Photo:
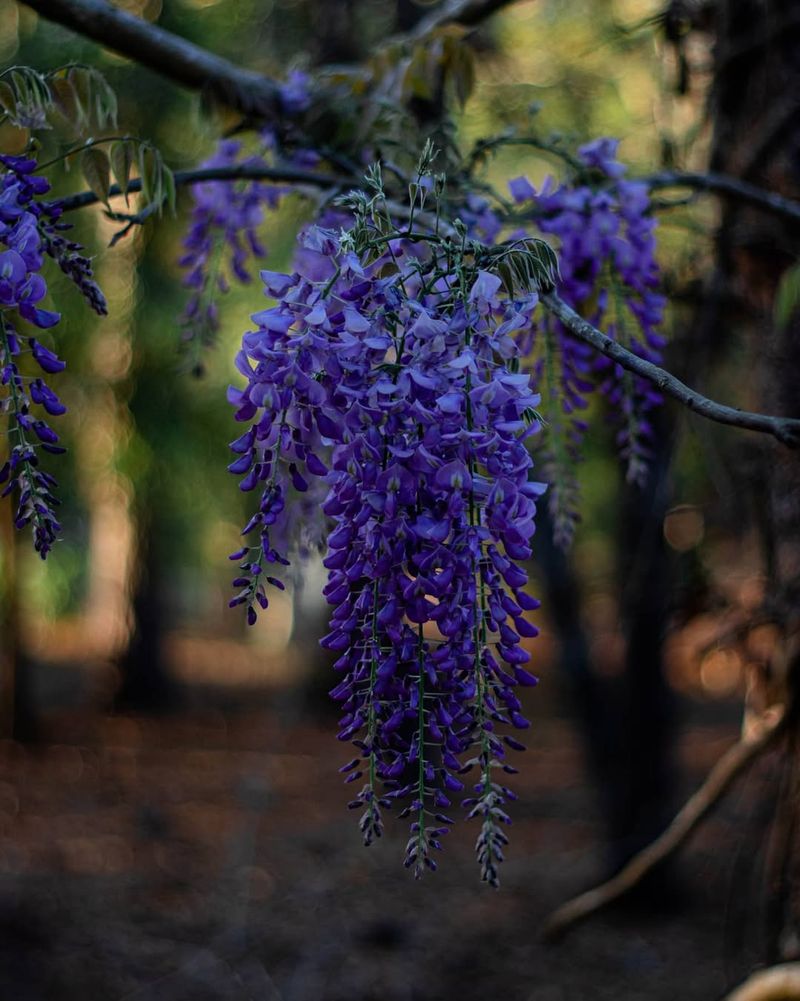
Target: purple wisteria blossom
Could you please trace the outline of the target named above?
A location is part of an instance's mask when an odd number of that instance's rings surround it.
[[[258,533],[258,544],[233,554],[242,561],[234,603],[247,604],[250,620],[266,603],[265,584],[280,585],[269,570],[287,559],[274,530],[289,486],[302,492],[311,479],[324,476],[329,492],[323,508],[329,519],[326,598],[333,607],[330,629],[322,644],[337,654],[336,669],[342,677],[331,694],[343,707],[339,738],[354,742],[360,754],[343,768],[349,782],[364,783],[351,805],[362,809],[361,827],[366,844],[382,834],[382,811],[398,802],[412,822],[405,862],[418,875],[437,866],[432,856],[453,821],[445,812],[464,787],[461,775],[476,765],[480,775],[465,801],[470,814],[483,821],[477,849],[484,880],[496,885],[509,818],[502,807],[513,794],[494,777],[496,769],[515,770],[506,763],[507,749],[523,746],[501,729],[527,728],[516,689],[537,680],[522,666],[529,659],[520,639],[536,633],[522,613],[537,605],[526,593],[527,574],[519,564],[530,556],[536,503],[545,486],[529,478],[532,463],[525,440],[539,425],[530,416],[539,401],[527,375],[512,370],[519,354],[512,332],[529,325],[536,295],[512,302],[500,293],[500,279],[485,271],[437,274],[437,256],[397,238],[377,256],[357,255],[335,231],[313,226],[304,235],[292,275],[262,272],[266,293],[278,303],[253,317],[258,328],[246,334],[236,364],[247,379],[246,389],[230,391],[238,418],[251,426],[232,446],[237,457],[229,468],[243,478],[241,488],[260,490],[260,506],[244,533]]]
[[[266,252],[257,233],[263,221],[265,207],[276,208],[281,192],[275,186],[255,181],[206,181],[192,186],[194,203],[190,227],[183,241],[185,252],[178,263],[187,270],[182,283],[192,291],[181,319],[183,341],[203,346],[213,342],[219,326],[217,294],[229,291],[229,274],[242,283],[250,283],[251,277],[248,267],[250,258],[262,258]],[[221,142],[215,154],[203,163],[201,167],[221,167],[239,165],[265,166],[265,160],[259,156],[243,156],[243,144],[235,139]]]
[[[227,180],[201,182],[192,186],[193,206],[190,225],[183,241],[184,252],[179,261],[180,266],[186,270],[182,283],[192,291],[180,320],[184,345],[194,347],[194,367],[200,370],[199,350],[213,343],[219,327],[218,295],[227,293],[232,280],[246,285],[252,280],[251,263],[265,258],[266,250],[259,235],[266,211],[276,209],[282,198],[292,190],[291,186],[244,179],[234,182]],[[227,167],[273,167],[280,153],[275,131],[267,127],[260,134],[260,149],[249,152],[241,140],[226,139],[220,142],[214,154],[200,165],[204,168]],[[300,115],[310,104],[310,76],[300,71],[293,71],[279,90],[279,97],[285,113],[290,117]],[[321,159],[315,152],[299,148],[285,158],[290,167],[314,167]]]
[[[350,216],[327,215],[301,234],[290,274],[262,271],[265,293],[275,304],[256,314],[235,363],[247,384],[228,393],[245,430],[233,443],[230,470],[258,503],[242,533],[248,543],[230,557],[240,564],[231,605],[244,605],[251,624],[268,604],[268,587],[281,587],[292,547],[291,511],[312,511],[323,488],[327,541],[325,596],[332,607],[330,629],[322,643],[335,654],[340,679],[331,694],[342,705],[339,738],[352,741],[359,753],[341,769],[348,783],[361,783],[350,806],[361,811],[360,826],[367,845],[382,834],[384,812],[395,804],[412,823],[404,862],[418,875],[437,866],[433,855],[453,822],[448,812],[456,798],[482,823],[476,847],[484,880],[496,885],[505,844],[506,802],[514,796],[495,776],[516,770],[507,762],[507,750],[523,748],[512,732],[527,727],[517,689],[536,683],[522,641],[537,633],[524,614],[538,606],[525,590],[537,502],[546,486],[531,477],[529,441],[541,428],[539,385],[545,390],[546,466],[557,541],[568,543],[577,517],[577,465],[589,393],[602,390],[619,424],[618,442],[633,481],[644,476],[650,428],[645,414],[659,400],[649,385],[608,364],[551,318],[536,314],[535,250],[529,228],[509,234],[501,213],[484,196],[467,195],[448,234],[409,231],[385,207],[379,167],[369,170],[366,189],[344,198]],[[510,182],[513,202],[530,210],[531,226],[558,240],[563,298],[643,357],[657,360],[663,342],[657,329],[662,313],[648,195],[643,185],[625,180],[613,140],[599,140],[578,150],[586,172],[561,187],[549,179],[538,193],[524,177]],[[439,182],[421,183],[409,187],[438,199]],[[477,782],[467,790],[461,776],[477,767]]]
[[[561,277],[558,293],[575,309],[637,355],[658,363],[665,341],[659,330],[666,301],[659,291],[659,271],[655,256],[655,220],[651,213],[648,187],[643,183],[624,179],[626,168],[616,160],[618,141],[604,138],[580,147],[577,154],[587,171],[575,181],[558,185],[549,177],[538,194],[524,177],[509,182],[512,200],[531,209],[539,231],[556,237]],[[629,373],[576,338],[556,320],[546,315],[537,320],[534,355],[537,376],[547,396],[547,475],[551,485],[549,499],[557,542],[568,545],[578,516],[576,467],[580,457],[580,443],[588,427],[582,414],[596,385],[606,397],[617,429],[617,445],[627,466],[627,480],[641,484],[646,476],[652,430],[647,413],[662,400],[652,383]]]
[[[17,529],[32,523],[35,549],[45,559],[61,528],[55,516],[54,478],[39,468],[39,452],[63,452],[58,436],[43,416],[37,417],[32,411],[33,404],[40,407],[48,417],[62,414],[66,409],[41,376],[25,377],[19,366],[20,356],[29,352],[45,376],[54,374],[64,369],[64,363],[35,337],[21,337],[18,332],[19,320],[41,329],[51,328],[60,320],[60,314],[40,307],[48,289],[39,271],[43,263],[44,248],[38,225],[42,207],[34,200],[50,188],[47,181],[34,175],[36,161],[22,157],[0,156],[3,172],[0,176],[0,389],[0,410],[8,416],[9,456],[0,470],[0,482],[3,486],[2,498],[17,491],[17,505],[14,519]]]
[[[48,289],[41,271],[46,256],[55,260],[99,315],[107,313],[105,298],[94,280],[91,262],[84,254],[81,246],[63,235],[71,227],[61,219],[62,211],[58,203],[42,200],[51,187],[48,181],[37,174],[37,161],[30,157],[0,155],[0,412],[8,416],[9,456],[0,470],[3,497],[17,491],[16,528],[32,525],[35,549],[44,560],[56,540],[60,527],[54,511],[58,503],[53,493],[57,481],[39,467],[40,452],[59,453],[65,452],[47,418],[63,414],[66,408],[42,376],[58,374],[66,364],[35,336],[26,336],[24,324],[46,331],[59,323],[60,313],[41,307]],[[21,359],[29,354],[41,374],[29,375]]]

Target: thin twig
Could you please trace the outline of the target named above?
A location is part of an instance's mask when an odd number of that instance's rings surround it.
[[[575,924],[609,905],[634,887],[659,864],[679,849],[721,799],[739,775],[772,744],[783,730],[787,714],[773,709],[774,715],[765,714],[760,723],[750,734],[731,747],[717,762],[700,788],[686,803],[663,834],[631,859],[619,873],[609,880],[569,901],[553,912],[547,920],[543,929],[543,938],[552,941],[558,939]]]
[[[42,16],[121,54],[179,84],[209,93],[227,105],[245,113],[272,119],[280,117],[281,110],[278,86],[275,82],[260,74],[243,68],[160,27],[113,6],[105,0],[22,0]]]
[[[203,168],[174,172],[175,186],[185,186],[210,181],[262,180],[278,184],[283,183],[301,186],[310,186],[324,189],[353,186],[355,180],[348,177],[296,168],[282,167],[271,168],[264,166],[243,164],[237,165]],[[53,200],[52,204],[59,205],[63,212],[71,211],[92,205],[100,200],[93,191],[85,191]],[[141,190],[141,178],[133,178],[128,183],[128,192],[136,192]],[[108,197],[113,198],[124,194],[117,184],[110,186]]]
[[[640,357],[626,349],[581,317],[553,291],[543,295],[541,300],[545,307],[556,316],[573,335],[588,344],[626,369],[649,380],[661,391],[679,401],[689,409],[710,420],[735,427],[770,434],[785,445],[794,448],[800,447],[800,420],[747,412],[715,402],[692,389],[666,370]]]
[[[732,176],[716,173],[665,171],[639,178],[652,190],[679,187],[687,187],[692,189],[711,192],[753,205],[775,214],[800,223],[800,203]]]

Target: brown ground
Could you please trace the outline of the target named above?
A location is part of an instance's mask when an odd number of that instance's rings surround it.
[[[743,955],[726,956],[725,909],[744,893],[731,893],[734,854],[747,830],[767,762],[739,787],[683,853],[678,870],[683,905],[660,911],[651,903],[598,916],[555,947],[541,945],[537,931],[550,909],[590,883],[599,872],[599,826],[593,795],[583,779],[577,742],[568,722],[540,722],[517,777],[512,842],[499,893],[480,885],[471,851],[474,828],[453,833],[437,874],[416,884],[400,864],[406,824],[391,819],[386,838],[368,850],[363,849],[335,768],[349,757],[327,723],[309,724],[310,716],[286,700],[257,709],[197,710],[159,721],[96,717],[75,709],[46,716],[43,742],[38,746],[0,745],[0,998],[10,1001],[398,1001],[612,1001],[708,1001],[747,969]],[[736,735],[734,704],[727,710],[700,708],[680,747],[688,790]]]

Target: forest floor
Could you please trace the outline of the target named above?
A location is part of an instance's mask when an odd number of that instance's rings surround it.
[[[671,890],[594,917],[556,946],[543,945],[538,934],[547,912],[594,881],[601,872],[602,830],[594,794],[586,782],[577,737],[568,721],[553,719],[537,724],[514,784],[519,794],[500,891],[481,885],[472,853],[476,825],[457,824],[436,873],[416,883],[401,864],[407,826],[390,817],[383,841],[367,850],[361,846],[355,814],[343,808],[349,794],[335,772],[349,752],[333,738],[333,722],[313,719],[291,700],[263,696],[259,707],[198,708],[156,720],[100,716],[74,709],[48,713],[37,745],[0,744],[0,998],[18,1001],[463,1001],[639,1001],[710,1001],[746,973],[751,936],[747,929],[758,834],[754,820],[775,760],[758,763],[684,850],[664,886]],[[694,708],[679,747],[684,789],[690,791],[736,735],[734,706]]]

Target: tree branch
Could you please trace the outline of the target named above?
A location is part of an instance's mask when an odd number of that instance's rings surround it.
[[[769,212],[800,223],[800,203],[731,176],[717,173],[685,172],[667,171],[639,178],[653,190],[676,187],[688,187],[696,190],[712,192],[756,206]]]
[[[760,728],[751,736],[744,738],[730,748],[718,761],[700,788],[686,803],[663,834],[631,859],[620,872],[611,879],[560,906],[547,920],[542,933],[545,939],[552,941],[564,935],[573,925],[612,903],[631,889],[659,864],[680,848],[724,795],[738,776],[783,732],[786,714],[782,711],[771,719],[765,718]]]
[[[104,0],[19,0],[42,16],[121,54],[183,86],[208,93],[227,105],[245,114],[254,114],[266,119],[280,118],[282,111],[278,85],[267,77],[239,66],[158,26],[123,11]],[[455,22],[472,27],[516,0],[448,0],[443,7],[422,20],[405,41],[415,42],[442,25]]]
[[[323,188],[349,187],[356,183],[353,178],[290,167],[270,167],[243,164],[239,165],[204,168],[175,172],[173,176],[177,187],[215,180],[233,181],[240,180],[257,180]],[[89,190],[52,200],[51,204],[60,206],[64,212],[80,209],[101,201],[94,192]],[[128,184],[128,192],[137,192],[141,190],[141,178],[132,178]],[[121,196],[123,193],[119,185],[113,184],[109,190],[109,198]]]
[[[361,179],[350,176],[330,174],[288,167],[277,167],[273,168],[255,165],[241,164],[175,172],[173,176],[176,186],[185,186],[215,180],[229,181],[242,180],[259,180],[296,185],[299,191],[304,187],[314,187],[324,189],[348,189],[359,185]],[[53,200],[49,204],[60,207],[64,213],[86,207],[101,201],[93,191],[85,191]],[[455,232],[447,223],[437,219],[433,214],[417,210],[413,213],[414,219],[433,230],[438,226],[441,232]],[[407,219],[412,215],[410,207],[387,199],[386,206],[392,216]],[[140,192],[142,185],[141,178],[132,178],[128,184],[128,193]],[[123,192],[118,184],[110,186],[108,199],[122,196]]]
[[[181,85],[208,93],[228,105],[246,114],[256,114],[265,118],[275,118],[281,114],[279,91],[275,82],[259,74],[242,68],[162,28],[117,8],[104,0],[20,0],[42,16],[121,54]]]
[[[459,23],[471,27],[476,26],[492,15],[519,0],[468,0],[454,19]]]
[[[560,320],[572,334],[628,370],[647,379],[663,392],[677,400],[693,411],[708,419],[735,427],[770,434],[785,445],[794,448],[800,447],[800,420],[766,415],[739,410],[716,402],[691,389],[669,372],[629,351],[582,318],[552,291],[542,296],[542,304]]]
[[[205,91],[236,110],[270,119],[280,118],[281,108],[278,84],[263,75],[242,68],[158,26],[120,10],[104,0],[20,0],[42,16],[97,42],[186,87]],[[684,187],[723,194],[800,223],[800,204],[736,178],[714,173],[664,171],[641,179],[654,190],[672,187]],[[453,22],[472,27],[517,0],[452,0],[422,20],[407,39],[414,42],[444,24]]]

